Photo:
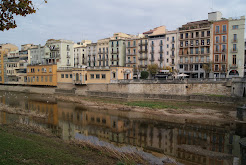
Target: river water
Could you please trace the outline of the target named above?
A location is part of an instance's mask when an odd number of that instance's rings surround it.
[[[10,114],[0,111],[0,124],[7,124],[18,123],[34,125],[48,129],[54,134],[65,140],[70,140],[75,139],[88,141],[97,145],[110,147],[122,152],[139,152],[152,163],[159,164],[164,160],[176,161],[181,164],[185,164],[224,165],[237,164],[240,158],[240,147],[238,142],[241,138],[246,137],[246,125],[238,122],[194,121],[190,120],[176,121],[168,121],[158,116],[147,115],[140,113],[127,111],[127,112],[108,110],[102,111],[85,107],[82,105],[60,101],[54,99],[44,95],[18,93],[12,92],[0,92],[0,102],[7,105],[24,109],[27,111],[34,111],[41,114],[46,114],[47,118],[43,119],[18,115]]]

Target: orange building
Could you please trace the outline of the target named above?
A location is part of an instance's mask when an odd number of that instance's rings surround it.
[[[212,66],[214,74],[217,77],[225,78],[228,68],[227,69],[228,57],[228,20],[222,20],[218,21],[215,21],[213,24],[213,47],[213,57],[212,55],[213,61],[213,66]]]
[[[31,65],[27,66],[27,75],[26,82],[27,80],[27,85],[34,85],[51,86],[57,86],[57,65]]]

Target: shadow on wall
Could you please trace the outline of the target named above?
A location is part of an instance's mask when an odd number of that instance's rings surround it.
[[[244,86],[243,97],[246,97],[246,91]]]

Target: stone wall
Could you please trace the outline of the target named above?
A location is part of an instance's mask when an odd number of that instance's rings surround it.
[[[3,91],[7,91],[22,92],[32,93],[43,94],[54,94],[55,92],[56,87],[42,87],[26,86],[20,86],[4,85],[0,85],[0,90]]]

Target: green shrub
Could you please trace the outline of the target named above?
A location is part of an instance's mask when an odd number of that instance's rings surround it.
[[[141,79],[147,79],[149,75],[150,74],[146,71],[142,71],[141,74]]]

